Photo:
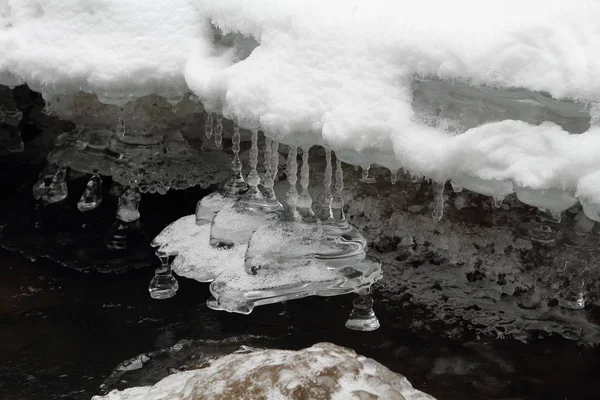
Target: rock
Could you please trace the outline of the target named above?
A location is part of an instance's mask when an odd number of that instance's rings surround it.
[[[208,366],[201,369],[174,374],[162,380],[152,387],[139,387],[119,391],[115,390],[104,396],[95,396],[93,400],[142,400],[176,399],[180,400],[229,399],[291,399],[303,400],[307,399],[322,400],[336,399],[351,400],[383,399],[390,400],[436,400],[432,397],[415,389],[403,375],[392,371],[372,359],[357,355],[354,351],[329,343],[319,343],[300,351],[274,350],[254,350],[247,352],[230,354],[214,361]]]

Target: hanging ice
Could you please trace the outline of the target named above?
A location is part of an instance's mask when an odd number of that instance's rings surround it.
[[[287,208],[281,219],[273,224],[260,226],[252,235],[249,242],[245,263],[247,271],[252,274],[266,273],[270,270],[277,269],[287,269],[314,263],[328,265],[332,268],[352,267],[353,263],[358,262],[365,258],[366,239],[354,228],[348,224],[344,217],[342,193],[343,187],[343,174],[340,160],[336,159],[336,193],[333,197],[331,219],[318,223],[316,219],[311,222],[303,221],[297,209],[298,200],[297,192],[295,188],[297,168],[295,160],[296,154],[295,149],[290,149],[288,157],[288,181],[290,185],[287,197]]]
[[[238,201],[230,206],[226,206],[216,214],[212,220],[210,242],[212,246],[219,247],[230,247],[234,245],[245,244],[254,230],[260,226],[268,223],[279,217],[279,208],[272,208],[272,203],[267,202],[258,188],[260,180],[257,170],[258,156],[258,131],[253,129],[252,136],[252,146],[250,152],[250,160],[251,170],[247,178],[248,190]],[[242,169],[238,158],[236,168]],[[234,136],[239,134],[239,130]]]
[[[78,209],[83,212],[89,211],[97,208],[101,204],[103,199],[102,188],[102,179],[99,174],[97,170],[95,170],[90,178],[84,191],[82,195],[77,204]]]
[[[445,184],[443,183],[435,182],[434,186],[433,209],[432,214],[434,221],[438,222],[442,220],[444,209],[444,188]]]
[[[157,299],[166,299],[174,297],[179,287],[177,280],[174,277],[172,272],[171,265],[173,258],[167,253],[158,250],[156,254],[160,261],[160,266],[155,270],[155,274],[149,285],[148,289],[152,298]]]
[[[68,197],[67,176],[67,167],[63,165],[59,166],[51,181],[41,199],[46,203],[55,203],[63,200]]]
[[[360,180],[364,183],[375,183],[376,181],[376,179],[370,176],[369,177],[369,173],[370,165],[364,165],[360,168],[362,168],[361,176]]]
[[[210,139],[212,137],[213,133],[213,118],[212,113],[208,112],[207,113],[205,123],[205,134],[206,138]]]
[[[140,218],[139,205],[141,199],[141,195],[138,189],[136,184],[127,187],[120,196],[118,201],[117,218],[122,221],[127,222],[131,222],[136,220]]]

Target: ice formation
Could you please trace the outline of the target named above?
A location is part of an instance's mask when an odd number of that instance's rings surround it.
[[[222,357],[213,361],[206,367],[201,369],[177,373],[166,378],[151,387],[136,387],[121,391],[115,390],[104,396],[95,396],[93,400],[148,400],[174,398],[185,400],[210,398],[215,399],[247,398],[260,399],[329,399],[333,400],[372,399],[435,400],[431,396],[414,388],[404,376],[394,372],[372,359],[357,355],[354,351],[328,343],[318,343],[306,349],[297,351],[248,349]]]
[[[416,3],[379,0],[366,4],[356,1],[242,1],[178,0],[174,2],[32,0],[26,2],[4,1],[0,6],[0,45],[4,51],[0,63],[0,83],[11,85],[21,81],[44,93],[94,92],[111,103],[155,93],[171,98],[191,89],[208,109],[236,121],[245,128],[258,124],[270,138],[296,146],[322,144],[335,150],[343,161],[358,165],[380,164],[395,172],[402,166],[418,176],[425,176],[440,181],[473,179],[492,189],[496,180],[535,192],[531,204],[560,212],[555,196],[585,199],[588,216],[598,219],[598,188],[591,182],[600,165],[596,155],[600,149],[597,100],[600,94],[600,63],[596,50],[600,45],[600,34],[595,17],[600,15],[600,4],[591,0],[580,1],[576,8],[564,1],[533,1],[526,4],[511,0],[488,7],[470,0],[449,3],[433,0]],[[438,96],[438,107],[429,107],[434,119],[419,114],[431,90],[445,92]],[[503,197],[504,187],[488,191],[492,197]],[[452,84],[420,83],[434,77]],[[215,138],[220,141],[218,118]]]

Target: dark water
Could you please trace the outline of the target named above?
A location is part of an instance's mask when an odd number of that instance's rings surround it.
[[[208,295],[207,286],[181,279],[179,293],[173,300],[151,301],[146,290],[152,270],[141,270],[119,275],[83,274],[58,267],[46,261],[32,263],[15,254],[3,252],[1,256],[0,363],[0,399],[87,399],[100,392],[99,387],[118,364],[141,353],[160,350],[174,345],[183,339],[212,340],[240,337],[237,342],[269,347],[301,348],[323,340],[354,348],[358,352],[374,358],[391,368],[408,376],[415,386],[442,399],[600,399],[599,363],[598,351],[583,348],[559,339],[548,339],[527,345],[511,342],[451,342],[414,333],[393,326],[384,306],[377,309],[383,328],[373,333],[352,332],[344,328],[344,322],[350,310],[351,296],[335,298],[311,298],[257,308],[249,317],[209,310],[204,303]],[[148,382],[138,378],[116,385],[122,387]],[[163,376],[173,367],[172,363],[164,367]],[[154,375],[160,378],[160,365]],[[261,336],[265,339],[252,338],[248,335]]]
[[[22,165],[16,168],[9,162],[0,163],[0,246],[24,253],[35,262],[14,251],[0,250],[0,399],[87,399],[100,392],[100,387],[120,363],[142,353],[161,351],[185,340],[191,340],[182,354],[153,356],[150,367],[114,377],[108,382],[109,388],[150,384],[189,361],[189,354],[213,354],[230,351],[240,344],[295,349],[326,341],[349,347],[407,376],[416,387],[442,399],[600,399],[600,350],[579,347],[574,343],[553,337],[537,340],[527,345],[512,341],[483,341],[469,336],[453,341],[442,339],[442,333],[430,327],[409,328],[420,316],[418,308],[404,306],[374,294],[381,330],[369,333],[348,331],[343,325],[351,309],[352,295],[333,298],[310,298],[256,308],[249,316],[212,311],[204,304],[209,295],[207,285],[181,279],[179,293],[174,299],[158,301],[149,298],[147,286],[157,262],[147,242],[168,223],[193,211],[195,203],[206,191],[173,192],[166,196],[143,196],[141,222],[128,227],[130,233],[127,251],[107,251],[106,246],[114,232],[116,200],[105,193],[105,202],[99,212],[83,215],[75,210],[75,204],[85,184],[85,178],[71,181],[68,186],[72,194],[67,202],[46,208],[36,208],[29,193],[40,166]]]

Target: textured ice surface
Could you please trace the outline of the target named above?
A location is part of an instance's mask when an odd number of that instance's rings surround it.
[[[244,266],[244,258],[248,246],[244,244],[237,244],[230,248],[217,248],[210,245],[210,224],[196,225],[195,216],[191,215],[179,219],[168,226],[152,243],[162,251],[171,254],[177,254],[172,265],[173,271],[179,275],[202,282],[211,282],[210,291],[215,298],[208,303],[211,308],[232,312],[249,313],[255,306],[313,295],[325,296],[350,293],[368,287],[381,278],[381,264],[372,258],[350,259],[346,264],[331,265],[316,259],[291,260],[287,269],[283,268],[272,270],[258,276],[247,273]]]
[[[204,398],[219,399],[247,398],[258,399],[286,399],[345,400],[370,398],[418,400],[434,400],[434,398],[413,388],[409,381],[402,375],[391,371],[374,360],[358,355],[354,351],[328,343],[319,343],[300,351],[274,350],[254,350],[250,352],[236,353],[212,361],[209,366],[198,370],[179,373],[169,376],[151,387],[140,387],[119,391],[113,391],[104,397],[96,396],[93,400],[155,400],[173,398],[188,400]]]

